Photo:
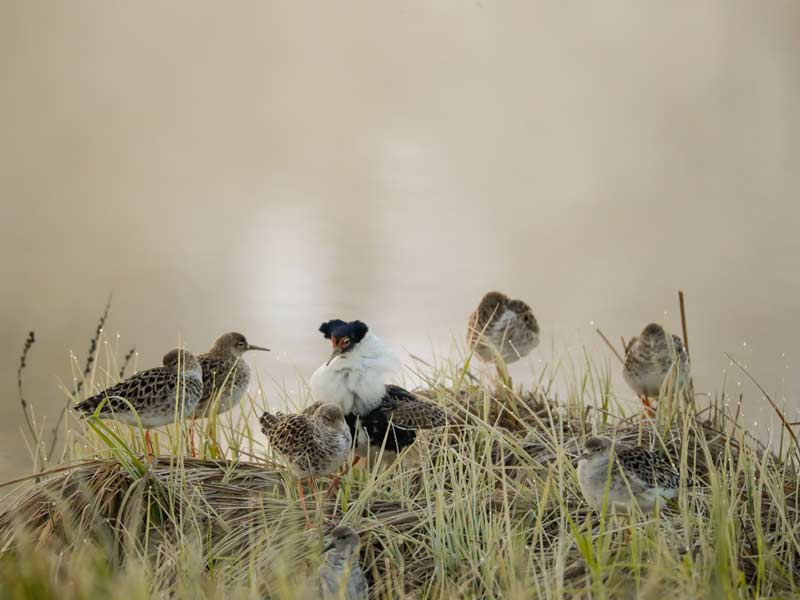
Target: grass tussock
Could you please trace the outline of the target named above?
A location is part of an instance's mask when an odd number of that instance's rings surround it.
[[[273,462],[254,423],[262,408],[252,400],[241,411],[162,429],[153,438],[161,457],[151,465],[145,459],[142,431],[91,419],[85,426],[68,417],[64,465],[39,474],[40,481],[21,484],[6,498],[0,520],[0,597],[29,598],[149,597],[206,598],[315,598],[311,576],[319,563],[323,534],[338,522],[353,526],[362,536],[362,561],[374,598],[663,598],[747,598],[800,597],[800,490],[798,450],[792,438],[774,453],[763,449],[721,402],[698,411],[691,402],[663,397],[655,419],[626,414],[612,388],[608,368],[597,368],[588,357],[566,374],[548,370],[533,382],[533,392],[513,391],[495,380],[479,379],[469,373],[469,360],[450,360],[422,367],[420,392],[452,413],[453,425],[419,439],[413,460],[349,471],[334,499],[306,498],[317,527],[306,531],[295,485],[288,472]],[[580,495],[575,469],[580,443],[588,435],[599,432],[662,450],[695,487],[683,485],[677,502],[661,514],[624,518],[591,512]],[[552,399],[557,377],[568,396],[559,402]],[[104,377],[119,371],[113,361]]]

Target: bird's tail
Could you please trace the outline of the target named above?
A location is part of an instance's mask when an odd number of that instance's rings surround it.
[[[89,415],[95,411],[100,404],[106,397],[104,394],[98,394],[82,401],[72,407],[74,410],[84,415]]]
[[[264,412],[259,420],[261,425],[262,432],[266,435],[281,421],[280,417],[272,414],[268,412]]]

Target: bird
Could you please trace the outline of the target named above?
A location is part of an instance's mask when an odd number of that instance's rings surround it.
[[[589,436],[584,443],[584,452],[579,458],[577,472],[581,491],[587,502],[596,511],[601,512],[605,501],[609,513],[630,514],[634,503],[644,513],[652,513],[656,506],[662,507],[679,494],[681,475],[664,456],[641,446],[616,443],[606,436]],[[687,476],[687,487],[694,483]]]
[[[260,351],[269,351],[269,348],[249,344],[245,336],[237,332],[230,332],[224,334],[217,339],[210,350],[198,357],[203,370],[204,388],[203,395],[195,410],[194,417],[201,417],[208,414],[209,408],[218,396],[217,412],[222,413],[228,411],[238,404],[246,392],[250,379],[251,370],[248,364],[242,357],[245,352],[253,350]]]
[[[323,322],[318,330],[333,344],[330,359],[318,368],[310,379],[311,394],[315,402],[303,412],[314,410],[314,406],[321,402],[331,402],[340,406],[355,442],[356,463],[359,457],[367,457],[383,448],[383,459],[389,461],[414,442],[418,431],[443,426],[447,421],[447,412],[397,385],[385,385],[386,377],[399,366],[397,360],[380,339],[371,332],[366,324],[358,320],[347,322],[339,319]]]
[[[78,403],[73,409],[87,416],[100,410],[97,416],[104,419],[113,419],[128,425],[137,426],[140,422],[145,431],[145,438],[148,454],[152,456],[152,448],[149,435],[149,429],[168,424],[193,413],[203,393],[203,374],[201,365],[197,357],[185,349],[175,348],[163,356],[163,366],[144,370],[113,386]]]
[[[352,444],[351,434],[341,409],[337,404],[323,403],[316,407],[312,414],[275,415],[265,411],[260,419],[261,428],[275,452],[285,461],[298,481],[299,496],[306,520],[306,525],[310,527],[310,521],[305,504],[302,479],[310,479],[313,490],[316,492],[316,478],[333,473],[347,460]]]
[[[345,526],[338,526],[331,531],[331,541],[323,550],[323,560],[318,569],[318,592],[323,600],[364,600],[368,598],[369,588],[368,583],[359,562],[359,553],[360,543],[359,536],[352,528]]]
[[[680,337],[669,334],[660,324],[650,323],[643,330],[640,335],[632,338],[626,346],[623,377],[635,393],[639,395],[647,409],[651,410],[650,398],[658,398],[666,382],[668,392],[688,389],[690,378],[690,366],[688,356]]]
[[[478,306],[469,316],[466,340],[468,349],[472,352],[484,363],[494,363],[500,381],[509,389],[513,389],[513,384],[507,370],[507,364],[515,362],[528,354],[539,344],[540,330],[538,323],[530,307],[522,300],[512,299],[498,291],[490,291],[484,295]]]
[[[540,328],[531,308],[522,300],[511,299],[503,293],[496,291],[490,291],[484,295],[478,307],[470,314],[467,333],[467,345],[483,362],[494,362],[499,354],[505,363],[512,363],[527,355],[539,344]]]

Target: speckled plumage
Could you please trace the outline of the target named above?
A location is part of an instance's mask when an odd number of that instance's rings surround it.
[[[317,406],[312,414],[276,415],[264,412],[260,420],[262,431],[267,437],[271,446],[286,462],[296,477],[300,479],[323,476],[334,472],[346,461],[351,447],[352,440],[350,431],[338,406],[329,403]]]
[[[666,380],[675,390],[684,389],[688,386],[690,377],[690,367],[687,354],[680,338],[670,334],[660,325],[652,323],[645,327],[640,336],[632,338],[627,346],[623,374],[625,380],[636,394],[649,398],[657,398]]]
[[[322,600],[367,600],[369,592],[369,587],[365,576],[359,562],[359,537],[351,528],[344,526],[339,526],[331,532],[332,541],[324,555],[323,560],[318,570],[318,590]]]
[[[521,300],[513,300],[501,292],[493,291],[485,295],[478,306],[469,317],[467,336],[467,345],[482,361],[491,362],[496,361],[496,354],[498,351],[506,363],[511,363],[528,354],[538,345],[540,332],[539,325],[529,306]]]
[[[386,385],[384,395],[378,407],[364,415],[349,413],[344,416],[352,437],[356,440],[356,454],[363,456],[369,456],[371,446],[373,450],[383,447],[385,452],[398,453],[416,440],[418,430],[431,429],[443,426],[447,423],[447,413],[439,407],[429,402],[420,399],[410,392],[396,385]],[[318,401],[304,409],[303,414],[311,414],[321,405]]]
[[[75,406],[75,410],[85,414],[91,414],[103,403],[99,416],[116,420],[129,425],[137,425],[137,414],[143,427],[147,429],[164,425],[174,421],[177,413],[180,419],[180,410],[176,411],[176,400],[185,415],[190,415],[197,405],[203,392],[202,369],[196,356],[185,350],[174,349],[163,357],[164,366],[142,371],[94,396],[90,397]],[[136,415],[131,412],[128,402],[135,409]]]
[[[218,413],[222,413],[231,409],[239,403],[246,392],[250,381],[251,370],[248,364],[242,357],[243,353],[250,350],[269,350],[249,344],[242,334],[234,332],[230,332],[218,338],[210,351],[198,357],[203,371],[204,390],[195,412],[196,417],[204,416],[215,399],[219,396]]]
[[[207,387],[196,410],[197,416],[204,414],[215,397],[219,393],[218,413],[222,413],[228,411],[239,403],[246,392],[250,381],[251,370],[247,362],[239,357],[232,357],[206,354],[199,356],[204,373],[209,373],[204,377]]]
[[[652,512],[656,505],[663,506],[664,502],[677,496],[680,485],[680,475],[665,456],[643,447],[619,444],[606,437],[598,436],[588,438],[585,443],[585,453],[578,462],[578,477],[582,492],[587,501],[595,510],[600,512],[608,486],[607,510],[622,513],[629,512],[634,498],[642,512]],[[691,479],[687,478],[687,486],[693,485]]]
[[[386,386],[386,392],[379,408],[392,422],[395,427],[411,430],[429,429],[444,426],[447,421],[447,413],[441,408],[428,401],[421,399],[412,393],[399,386],[390,384]]]

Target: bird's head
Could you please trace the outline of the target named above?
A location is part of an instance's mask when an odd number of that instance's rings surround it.
[[[222,335],[216,340],[211,350],[211,353],[237,357],[241,356],[245,352],[250,350],[269,351],[269,349],[264,347],[249,344],[247,340],[243,334],[236,332],[230,332]]]
[[[201,368],[199,361],[196,356],[187,350],[179,348],[175,348],[164,355],[162,361],[163,366],[173,369],[177,371],[179,368],[184,371],[200,370]]]
[[[649,323],[643,330],[641,336],[644,339],[663,337],[666,335],[665,329],[660,325],[656,323]]]
[[[323,553],[335,548],[336,550],[346,554],[357,554],[359,549],[360,542],[359,537],[352,528],[345,526],[338,526],[331,531],[331,542],[323,549]]]
[[[323,403],[316,409],[315,414],[321,421],[324,426],[329,429],[339,431],[347,429],[347,427],[342,410],[338,405],[331,403]]]
[[[510,299],[504,294],[498,291],[489,291],[483,297],[479,305],[478,310],[482,320],[487,320],[493,317],[499,316],[503,307]]]
[[[345,353],[350,352],[363,340],[369,330],[368,326],[364,323],[357,320],[348,322],[338,319],[325,322],[321,325],[319,329],[326,339],[330,339],[332,346],[332,353],[326,364],[330,364],[336,357]]]
[[[584,442],[584,452],[581,456],[581,459],[591,460],[594,457],[608,454],[613,445],[612,440],[604,436],[589,436]]]

